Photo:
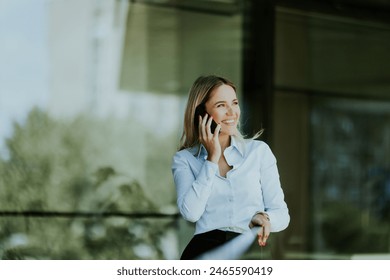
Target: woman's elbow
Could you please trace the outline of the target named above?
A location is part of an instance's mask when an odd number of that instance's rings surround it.
[[[286,213],[285,217],[282,222],[281,224],[280,231],[282,231],[286,229],[289,225],[290,221],[290,217],[289,213]]]
[[[181,211],[181,214],[184,219],[188,221],[193,223],[197,222],[200,218],[200,217],[201,216],[195,215],[193,213],[185,211]]]
[[[288,211],[282,215],[276,218],[275,222],[272,222],[272,218],[271,221],[271,232],[279,232],[284,230],[289,226],[290,220],[290,216],[288,212]]]
[[[181,205],[179,205],[179,209],[180,213],[184,219],[190,222],[194,223],[198,221],[200,219],[201,215],[201,214],[194,210],[187,207],[183,204]]]

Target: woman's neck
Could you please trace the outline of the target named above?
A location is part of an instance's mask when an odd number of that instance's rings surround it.
[[[219,140],[221,147],[222,151],[224,151],[229,145],[230,147],[231,137],[230,135],[229,135],[221,135],[219,136]]]

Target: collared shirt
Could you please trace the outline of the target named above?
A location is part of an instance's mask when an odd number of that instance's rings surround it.
[[[249,230],[249,224],[254,214],[260,211],[265,212],[269,215],[272,232],[281,231],[288,226],[290,219],[287,206],[284,200],[284,194],[281,186],[275,158],[268,145],[262,141],[238,139],[237,137],[231,137],[231,144],[223,153],[227,162],[232,168],[226,175],[226,177],[220,176],[218,165],[207,160],[207,150],[202,146],[179,151],[173,156],[172,171],[177,193],[177,205],[182,216],[187,220],[196,223],[195,234],[197,234],[216,229],[220,229],[241,232]]]

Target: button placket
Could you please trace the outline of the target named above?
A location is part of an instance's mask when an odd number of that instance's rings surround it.
[[[234,212],[234,192],[232,187],[232,183],[230,179],[227,180],[227,181],[229,188],[229,200],[230,208],[229,206],[230,211],[229,220],[230,218],[230,223],[233,224]]]

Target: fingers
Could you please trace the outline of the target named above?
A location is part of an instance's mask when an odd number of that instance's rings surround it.
[[[211,131],[211,125],[213,121],[213,117],[208,115],[209,114],[205,114],[203,117],[199,116],[199,136],[201,140],[211,139],[217,135],[217,137],[221,128],[219,124],[218,124],[216,129],[215,130],[213,134]]]
[[[200,143],[202,143],[207,151],[208,157],[207,155],[207,160],[217,163],[218,163],[219,160],[221,156],[221,148],[219,140],[219,137],[220,125],[217,125],[217,127],[214,132],[214,135],[211,131],[211,126],[213,119],[211,116],[209,118],[207,114],[203,117],[200,117],[199,121],[199,139]]]
[[[268,238],[270,234],[270,225],[268,221],[267,223],[265,223],[261,226],[259,231],[257,235],[258,237],[258,242],[259,246],[263,247],[267,245],[266,244]]]
[[[209,116],[207,120],[206,127],[207,136],[210,137],[212,137],[213,133],[212,135],[211,128],[211,124],[213,119],[212,116]],[[208,116],[207,114],[206,116]]]
[[[270,234],[270,229],[271,225],[268,219],[263,215],[259,213],[255,215],[254,215],[251,220],[249,224],[250,229],[251,228],[257,225],[261,226],[260,227],[259,232],[258,230],[257,237],[259,246],[263,247],[265,246]]]
[[[214,138],[218,138],[219,134],[221,130],[221,126],[218,122],[214,132]]]
[[[205,127],[207,119],[207,115],[206,115],[203,117],[199,116],[200,120],[199,118],[199,134],[200,140],[204,140],[206,135],[206,127]]]
[[[201,116],[199,114],[198,130],[199,140],[200,140],[203,138],[201,137],[203,133],[202,130],[203,125],[202,127],[202,121],[203,121]]]
[[[207,132],[206,124],[207,122],[207,114],[203,117],[199,115],[199,140],[202,142],[206,141],[208,138],[206,131]]]

